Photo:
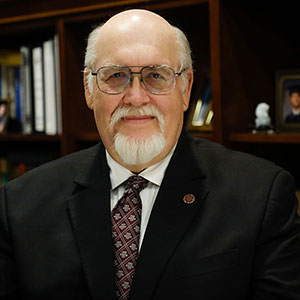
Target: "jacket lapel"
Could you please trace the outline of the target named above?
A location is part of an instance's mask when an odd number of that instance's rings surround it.
[[[201,206],[208,192],[206,186],[205,176],[201,167],[197,156],[194,142],[190,140],[184,133],[180,139],[177,147],[167,169],[150,217],[137,265],[130,297],[131,300],[150,299],[153,293],[161,275],[169,259],[184,236],[188,228]],[[184,202],[183,197],[188,194],[192,194],[195,198],[194,202],[188,204]]]
[[[84,157],[84,162],[80,172],[75,180],[76,186],[73,195],[69,200],[69,204],[70,216],[76,239],[88,285],[93,299],[114,299],[114,283],[113,266],[110,209],[110,190],[109,169],[106,162],[104,148],[102,145],[98,145],[89,157]]]

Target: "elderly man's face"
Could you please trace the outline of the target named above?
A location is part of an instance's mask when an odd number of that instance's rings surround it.
[[[133,139],[146,139],[160,132],[164,135],[166,142],[164,148],[158,157],[158,161],[166,155],[176,143],[182,129],[183,119],[183,112],[188,108],[192,79],[192,72],[188,70],[188,74],[189,81],[184,92],[182,90],[182,80],[180,77],[176,79],[176,85],[174,89],[171,93],[164,95],[155,95],[146,90],[140,80],[140,76],[132,76],[133,80],[125,90],[125,91],[117,95],[109,95],[100,91],[94,81],[93,95],[87,95],[87,102],[90,108],[94,110],[95,119],[99,133],[104,144],[110,155],[118,161],[122,163],[114,150],[114,138],[117,133]],[[170,32],[163,28],[160,30],[151,25],[148,32],[141,30],[141,26],[131,27],[134,21],[130,24],[124,23],[115,30],[115,28],[111,29],[110,37],[106,36],[107,32],[104,31],[100,36],[97,46],[97,54],[99,54],[95,64],[95,70],[105,65],[138,66],[166,65],[171,67],[177,73],[180,67],[174,33]],[[131,109],[139,109],[145,107],[149,107],[154,108],[154,112],[135,116],[123,117],[111,126],[112,118],[117,110],[125,107]],[[155,110],[162,114],[163,122],[155,115]],[[141,67],[133,67],[130,71],[139,72]]]

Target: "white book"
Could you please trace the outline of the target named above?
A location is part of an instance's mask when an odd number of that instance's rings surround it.
[[[44,73],[44,77],[45,99],[45,133],[48,135],[53,135],[57,134],[57,120],[56,101],[56,97],[55,74],[55,70],[54,47],[54,40],[50,39],[43,43],[43,53]]]
[[[59,39],[58,34],[55,34],[54,39],[54,50],[55,56],[54,54],[55,64],[55,84],[56,90],[55,88],[56,94],[56,107],[57,125],[57,133],[61,135],[62,133],[62,115],[61,102],[61,98],[60,71],[60,62],[59,43]]]
[[[44,102],[43,79],[43,56],[42,51],[43,53],[42,47],[38,46],[33,48],[32,51],[33,78],[33,82],[34,104],[34,117],[35,131],[38,132],[44,132],[45,130],[44,117]]]
[[[6,65],[2,65],[1,68],[2,69],[1,72],[1,99],[8,99],[8,74],[7,67]]]
[[[21,116],[23,131],[24,134],[32,134],[32,104],[31,71],[31,61],[30,48],[26,46],[22,46],[20,49],[21,57],[21,67],[20,71],[21,83]]]

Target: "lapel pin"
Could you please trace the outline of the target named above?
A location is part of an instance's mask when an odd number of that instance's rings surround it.
[[[183,198],[184,203],[188,204],[192,204],[195,200],[195,196],[192,194],[186,194]]]

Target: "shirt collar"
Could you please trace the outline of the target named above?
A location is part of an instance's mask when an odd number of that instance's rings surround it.
[[[160,186],[164,176],[167,167],[176,147],[176,144],[166,157],[162,160],[154,165],[153,165],[142,171],[139,175],[143,177],[155,185]],[[119,186],[131,176],[134,175],[131,171],[127,169],[114,160],[106,150],[106,156],[108,165],[110,169],[110,178],[112,190]]]
[[[293,107],[292,111],[294,115],[299,115],[300,113],[300,109],[294,109]]]

